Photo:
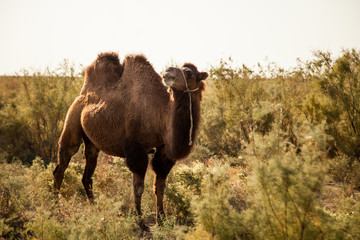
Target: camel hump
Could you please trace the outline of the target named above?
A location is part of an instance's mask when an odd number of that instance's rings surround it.
[[[120,63],[119,58],[117,53],[113,52],[106,52],[104,53],[100,53],[97,58],[96,61],[99,62],[107,63],[111,63],[115,65],[120,66]]]
[[[145,82],[151,83],[152,87],[153,85],[154,80],[155,82],[159,82],[161,86],[163,86],[162,82],[162,78],[160,76],[154,69],[152,65],[148,60],[143,54],[128,54],[130,55],[126,55],[123,62],[123,66],[124,70],[123,72],[122,79],[133,82],[133,84],[139,83],[142,84]]]
[[[125,63],[129,63],[144,65],[148,65],[152,66],[151,65],[148,61],[146,57],[142,54],[130,54],[126,56],[124,61]]]
[[[104,53],[100,53],[94,62],[86,68],[84,81],[86,85],[94,86],[95,87],[112,85],[117,82],[121,78],[123,71],[123,67],[120,63],[120,61],[117,53],[113,52],[106,52]]]

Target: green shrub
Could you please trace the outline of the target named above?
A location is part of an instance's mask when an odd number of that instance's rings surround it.
[[[259,83],[260,79],[253,79],[251,76],[252,73],[247,68],[237,69],[229,66],[227,62],[221,61],[219,66],[210,69],[210,73],[209,86],[204,101],[202,109],[204,122],[203,123],[200,138],[201,143],[205,145],[213,154],[224,154],[233,156],[237,156],[242,147],[244,142],[248,141],[248,130],[251,123],[251,107],[253,99],[259,99],[265,92]]]
[[[193,222],[193,217],[190,210],[190,204],[193,197],[201,194],[202,182],[203,178],[207,171],[207,170],[203,163],[196,162],[189,165],[181,165],[176,167],[170,174],[168,178],[168,182],[167,187],[165,192],[166,200],[165,199],[167,211],[172,215],[176,216],[177,220],[181,223],[185,223],[190,224]]]
[[[344,154],[339,154],[339,156],[333,158],[328,160],[330,165],[329,170],[330,175],[334,181],[339,182],[346,183],[350,191],[349,193],[350,195],[354,193],[354,190],[359,188],[360,184],[360,162],[358,161],[352,161],[351,157],[348,156]]]
[[[307,67],[309,70],[311,79],[316,82],[322,95],[316,98],[313,96],[311,101],[307,105],[307,109],[312,109],[311,114],[316,115],[317,123],[326,119],[327,127],[326,132],[333,137],[333,148],[350,157],[352,161],[360,159],[360,81],[360,52],[353,50],[344,50],[343,54],[335,60],[332,59],[330,53],[320,52],[316,52],[316,59],[307,63]]]
[[[64,230],[64,228],[58,219],[49,211],[44,210],[42,207],[36,209],[36,214],[30,221],[25,224],[25,226],[27,230],[27,236],[30,237],[30,236],[41,239],[65,239],[63,240],[68,239],[68,235]]]
[[[208,173],[204,176],[202,194],[193,199],[192,204],[192,208],[195,215],[196,223],[196,232],[202,229],[206,230],[210,236],[222,239],[234,239],[239,237],[245,235],[246,230],[242,224],[241,220],[241,216],[237,210],[229,203],[232,196],[229,190],[229,165],[219,165],[209,169]],[[194,234],[192,231],[190,234]]]
[[[321,127],[309,127],[297,132],[299,143],[302,146],[300,154],[295,147],[291,145],[283,138],[283,134],[280,130],[271,132],[267,137],[256,137],[252,147],[248,150],[252,153],[251,158],[254,171],[252,179],[251,192],[252,198],[249,209],[244,213],[252,224],[252,230],[256,239],[338,239],[340,232],[337,228],[339,226],[333,226],[335,219],[324,211],[321,201],[319,199],[322,193],[322,187],[327,175],[327,165],[324,161],[326,140]],[[270,154],[263,154],[266,152]]]
[[[1,171],[0,172],[0,215],[1,225],[3,237],[10,238],[14,238],[19,237],[24,229],[24,223],[28,220],[28,216],[25,214],[25,210],[31,206],[27,198],[26,185],[26,168],[22,166],[20,162],[15,162],[11,164],[2,163],[0,166]]]
[[[208,91],[204,98],[203,111],[203,123],[199,143],[208,148],[210,152],[216,155],[226,155],[234,157],[238,157],[250,141],[250,132],[255,131],[264,135],[272,130],[275,119],[281,118],[281,127],[288,136],[289,140],[293,143],[296,143],[292,129],[298,124],[305,120],[300,108],[303,97],[311,90],[309,81],[305,81],[301,72],[286,72],[275,65],[270,64],[265,68],[259,65],[258,69],[253,70],[245,66],[237,68],[231,66],[231,60],[229,63],[221,61],[219,66],[210,68],[210,75]]]
[[[353,209],[354,210],[349,212],[345,215],[345,219],[344,228],[342,229],[347,239],[360,239],[360,228],[358,227],[360,223],[360,205],[358,201],[354,206]]]
[[[43,72],[35,72],[31,73],[24,71],[21,76],[14,77],[9,80],[17,83],[10,86],[5,84],[10,93],[4,92],[0,94],[0,149],[8,161],[12,161],[13,157],[17,157],[25,163],[30,163],[35,156],[40,156],[45,160],[46,164],[55,160],[57,151],[57,142],[60,135],[67,110],[77,94],[80,92],[82,81],[80,74],[75,72],[75,67],[65,60],[56,71],[47,69]],[[5,81],[2,76],[1,80]]]

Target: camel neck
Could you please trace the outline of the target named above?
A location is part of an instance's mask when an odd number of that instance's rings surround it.
[[[167,150],[167,154],[174,159],[178,159],[186,157],[190,152],[192,148],[193,144],[189,145],[190,137],[189,132],[191,127],[190,114],[190,104],[189,93],[182,91],[173,90],[173,100],[171,108],[171,116],[169,120],[170,121],[168,126],[170,127],[168,134],[167,140],[169,141]],[[193,123],[193,127],[191,135],[192,141],[195,138],[199,124],[200,116],[200,92],[192,92],[191,105]]]
[[[200,93],[200,91],[199,90],[195,91],[190,90],[190,91],[177,90],[173,89],[172,92],[174,100],[174,102],[175,102],[179,104],[187,104],[188,108],[189,106],[189,96],[188,98],[189,91],[192,96],[192,104],[193,104],[200,101],[198,101],[198,96]]]

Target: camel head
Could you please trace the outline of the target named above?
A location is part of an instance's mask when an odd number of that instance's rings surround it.
[[[174,67],[170,67],[166,69],[164,74],[163,75],[164,84],[169,87],[176,90],[180,91],[184,91],[188,89],[191,90],[199,88],[202,84],[201,81],[206,79],[208,77],[208,73],[206,72],[200,72],[196,69],[198,68],[192,64],[188,63],[186,63],[180,68]]]

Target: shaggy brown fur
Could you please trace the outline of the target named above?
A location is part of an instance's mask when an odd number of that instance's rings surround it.
[[[83,184],[89,199],[93,199],[91,178],[95,169],[99,150],[114,156],[125,157],[127,166],[133,173],[134,194],[136,210],[141,216],[141,198],[144,188],[144,179],[148,163],[148,153],[151,149],[156,148],[156,152],[152,162],[153,169],[156,174],[154,185],[154,190],[157,200],[157,215],[159,220],[164,215],[163,206],[163,197],[166,178],[176,160],[186,157],[190,153],[192,146],[189,146],[189,137],[190,121],[189,104],[192,104],[192,114],[194,122],[193,139],[195,138],[199,124],[200,114],[200,105],[205,85],[203,81],[209,75],[205,72],[199,72],[193,64],[186,64],[181,68],[168,68],[164,76],[164,81],[170,85],[171,91],[164,85],[163,80],[143,55],[127,55],[121,65],[116,53],[102,53],[86,70],[84,84],[80,96],[77,97],[68,111],[63,131],[59,141],[58,164],[54,171],[55,185],[56,190],[59,191],[65,171],[72,156],[77,152],[82,140],[84,140],[86,164],[83,179]],[[190,89],[200,88],[198,91],[191,92],[191,103],[186,92],[184,75],[186,80]]]

